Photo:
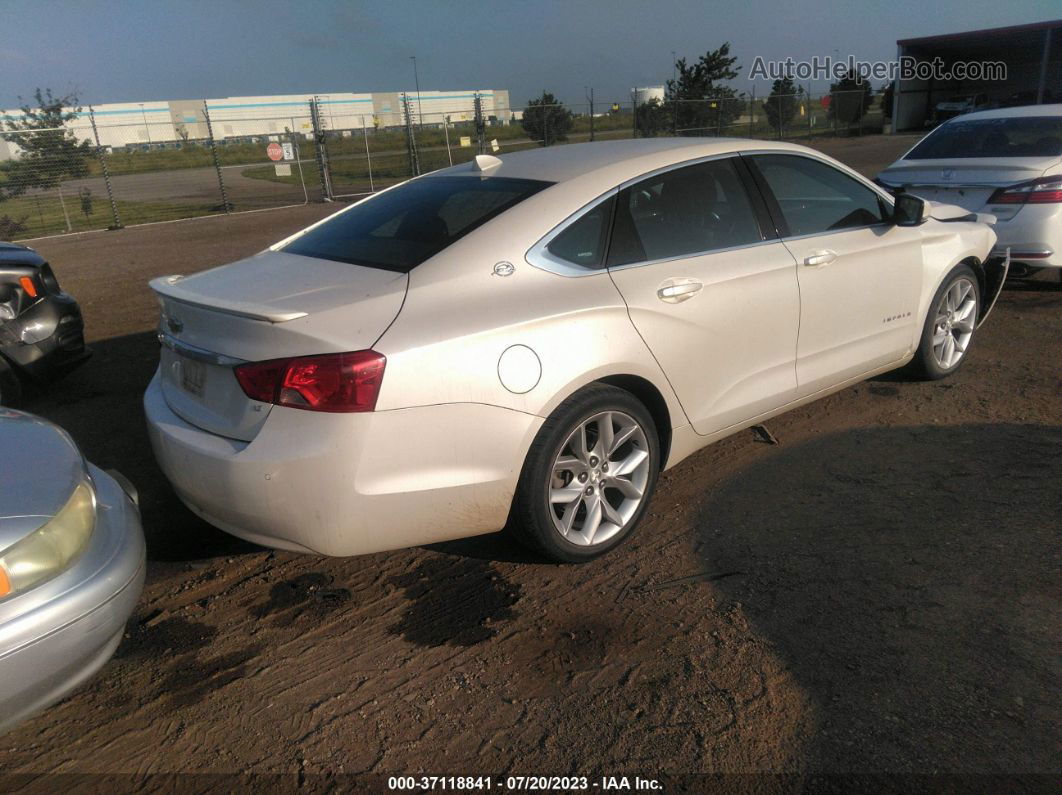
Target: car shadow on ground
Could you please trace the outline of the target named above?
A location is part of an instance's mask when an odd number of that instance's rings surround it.
[[[90,462],[103,469],[116,469],[126,476],[138,489],[140,506],[150,561],[193,561],[261,549],[223,533],[195,516],[179,501],[155,462],[147,435],[141,398],[158,364],[159,347],[153,331],[92,342],[93,357],[81,367],[58,381],[28,390],[19,408],[46,418],[69,432]]]
[[[1059,618],[1057,558],[1062,470],[1062,426],[980,425],[871,428],[829,435],[789,447],[784,446],[723,482],[704,499],[698,512],[695,548],[706,569],[743,573],[714,584],[780,654],[817,707],[816,767],[833,771],[1050,771],[1056,768],[1058,658],[1051,652]]]

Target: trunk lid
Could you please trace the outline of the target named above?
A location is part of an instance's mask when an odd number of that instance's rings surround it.
[[[272,251],[188,277],[168,276],[150,282],[160,301],[160,371],[164,396],[171,409],[186,421],[212,433],[244,441],[253,440],[272,407],[247,398],[234,375],[234,367],[242,362],[371,348],[396,317],[404,300],[408,275],[390,271]]]
[[[1060,161],[1057,157],[1007,158],[946,158],[930,160],[900,160],[879,174],[878,179],[891,188],[906,187],[910,192],[927,200],[957,205],[971,211],[982,211],[995,188],[1006,187],[1042,176],[1049,169]],[[1002,207],[1003,215],[1012,215],[1021,207]]]

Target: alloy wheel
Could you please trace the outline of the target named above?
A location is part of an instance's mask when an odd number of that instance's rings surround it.
[[[651,462],[646,432],[633,417],[621,411],[604,411],[596,414],[581,422],[569,435],[555,456],[546,496],[550,515],[558,532],[568,541],[579,546],[593,546],[609,540],[622,531],[635,515],[643,500],[649,479]]]
[[[976,288],[968,278],[960,278],[955,281],[941,297],[936,308],[931,345],[934,357],[941,368],[947,370],[956,366],[964,356],[974,332],[977,303]]]

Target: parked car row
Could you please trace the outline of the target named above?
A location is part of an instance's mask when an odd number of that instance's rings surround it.
[[[1036,188],[1018,191],[1024,202],[976,200],[960,190],[919,197],[925,177],[896,194],[882,185],[907,185],[906,170],[961,149],[959,138],[987,148],[1003,145],[963,117],[936,130],[875,183],[813,149],[777,142],[684,138],[584,144],[489,156],[416,178],[367,198],[245,260],[196,274],[167,276],[150,282],[161,304],[159,367],[143,397],[151,445],[176,493],[192,512],[226,532],[268,546],[334,556],[388,550],[506,529],[556,562],[587,562],[627,540],[643,518],[660,473],[712,442],[881,372],[906,367],[921,378],[944,378],[959,369],[1002,287],[1010,261],[996,234],[1027,204],[1040,206],[1050,127],[1029,114],[1004,129]],[[63,431],[32,415],[0,409],[0,668],[0,730],[55,701],[96,671],[114,651],[143,583],[145,553],[134,488],[120,475],[93,468]],[[0,359],[19,380],[74,366],[86,356],[79,313],[41,257],[23,247],[3,246],[0,256]]]

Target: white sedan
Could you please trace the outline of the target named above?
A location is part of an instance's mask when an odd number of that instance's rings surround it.
[[[991,227],[962,211],[890,194],[829,157],[796,145],[727,139],[656,139],[575,145],[488,157],[413,179],[358,203],[250,258],[191,276],[166,276],[151,283],[161,303],[161,364],[144,397],[150,435],[158,461],[186,506],[217,527],[262,545],[334,555],[367,553],[509,529],[554,560],[582,562],[629,538],[644,513],[659,473],[711,442],[866,378],[912,363],[925,377],[945,377],[962,365],[976,329],[998,291],[1005,267],[989,258],[996,239]]]
[[[1051,267],[1062,276],[1062,104],[998,109],[967,114],[941,125],[877,177],[885,187],[905,190],[930,200],[948,203],[996,216],[997,253],[1009,248],[1018,274]]]

